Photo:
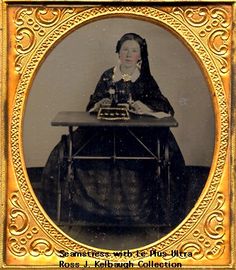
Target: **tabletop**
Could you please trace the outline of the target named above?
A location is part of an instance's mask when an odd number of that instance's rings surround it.
[[[54,119],[52,120],[51,125],[54,126],[85,126],[114,127],[118,127],[122,126],[127,127],[177,127],[178,123],[175,118],[171,116],[162,118],[156,118],[151,116],[141,115],[134,115],[132,114],[130,120],[105,120],[97,119],[97,116],[88,112],[68,111],[62,111],[58,112]]]

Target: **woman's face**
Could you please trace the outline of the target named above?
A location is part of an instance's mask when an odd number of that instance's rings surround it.
[[[122,65],[127,68],[134,68],[139,60],[141,59],[141,53],[139,43],[134,40],[126,40],[122,45],[119,52],[119,56],[121,64]]]

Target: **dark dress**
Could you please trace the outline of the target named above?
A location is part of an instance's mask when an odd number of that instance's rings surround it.
[[[68,137],[64,135],[62,140],[52,151],[43,172],[42,178],[44,190],[44,197],[43,204],[50,217],[55,218],[55,214],[57,190],[57,180],[59,175],[61,180],[62,190],[62,219],[67,220],[70,208],[73,220],[80,220],[101,223],[131,224],[144,223],[162,223],[169,213],[174,221],[182,215],[178,209],[182,209],[184,189],[184,170],[185,166],[183,157],[172,133],[163,129],[158,129],[158,133],[154,128],[133,128],[129,129],[155,154],[157,137],[168,142],[170,150],[170,160],[171,184],[170,188],[171,198],[171,208],[167,207],[167,191],[166,184],[163,179],[164,175],[157,176],[157,168],[156,161],[139,159],[131,160],[77,160],[73,162],[73,169],[72,180],[69,184],[66,180],[67,166],[65,162],[57,162],[65,154]],[[147,79],[140,76],[134,82],[121,80],[114,82],[113,77],[113,67],[103,73],[87,106],[87,112],[100,100],[110,96],[109,89],[115,89],[118,101],[122,103],[127,102],[131,94],[134,101],[139,100],[145,104],[154,111],[162,111],[173,115],[174,111],[169,102],[161,93],[159,88],[153,77]],[[112,155],[113,147],[113,130],[109,128],[77,128],[72,135],[74,144],[73,153],[77,152],[80,147],[85,144],[87,140],[93,136],[89,143],[79,154],[99,156],[104,155]],[[117,155],[128,156],[143,156],[147,154],[126,128],[121,128],[116,131],[116,143]]]

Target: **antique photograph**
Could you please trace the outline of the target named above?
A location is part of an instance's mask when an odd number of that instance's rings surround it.
[[[234,78],[235,67],[234,42],[235,28],[233,24],[236,8],[233,4],[181,3],[133,5],[99,4],[83,5],[77,1],[70,5],[62,0],[49,4],[40,0],[36,2],[3,1],[0,34],[0,40],[2,44],[1,95],[0,101],[2,120],[0,150],[1,154],[0,209],[0,268],[18,269],[23,268],[59,269],[66,268],[161,268],[232,269],[235,265],[234,256],[235,236],[233,215],[235,210],[234,186],[235,170],[235,107]]]
[[[160,25],[141,20],[121,17],[119,18],[107,18],[89,23],[73,31],[58,43],[48,54],[38,70],[32,83],[26,103],[23,128],[23,150],[28,176],[36,196],[48,216],[67,234],[77,241],[97,248],[120,249],[138,248],[157,241],[177,227],[186,217],[194,207],[204,188],[210,172],[215,144],[215,119],[210,87],[196,58],[182,40],[177,35]]]

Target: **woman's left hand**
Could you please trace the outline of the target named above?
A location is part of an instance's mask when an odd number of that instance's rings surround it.
[[[140,114],[149,113],[147,112],[152,112],[152,111],[149,107],[139,100],[135,101],[131,103],[131,107],[136,113]]]

